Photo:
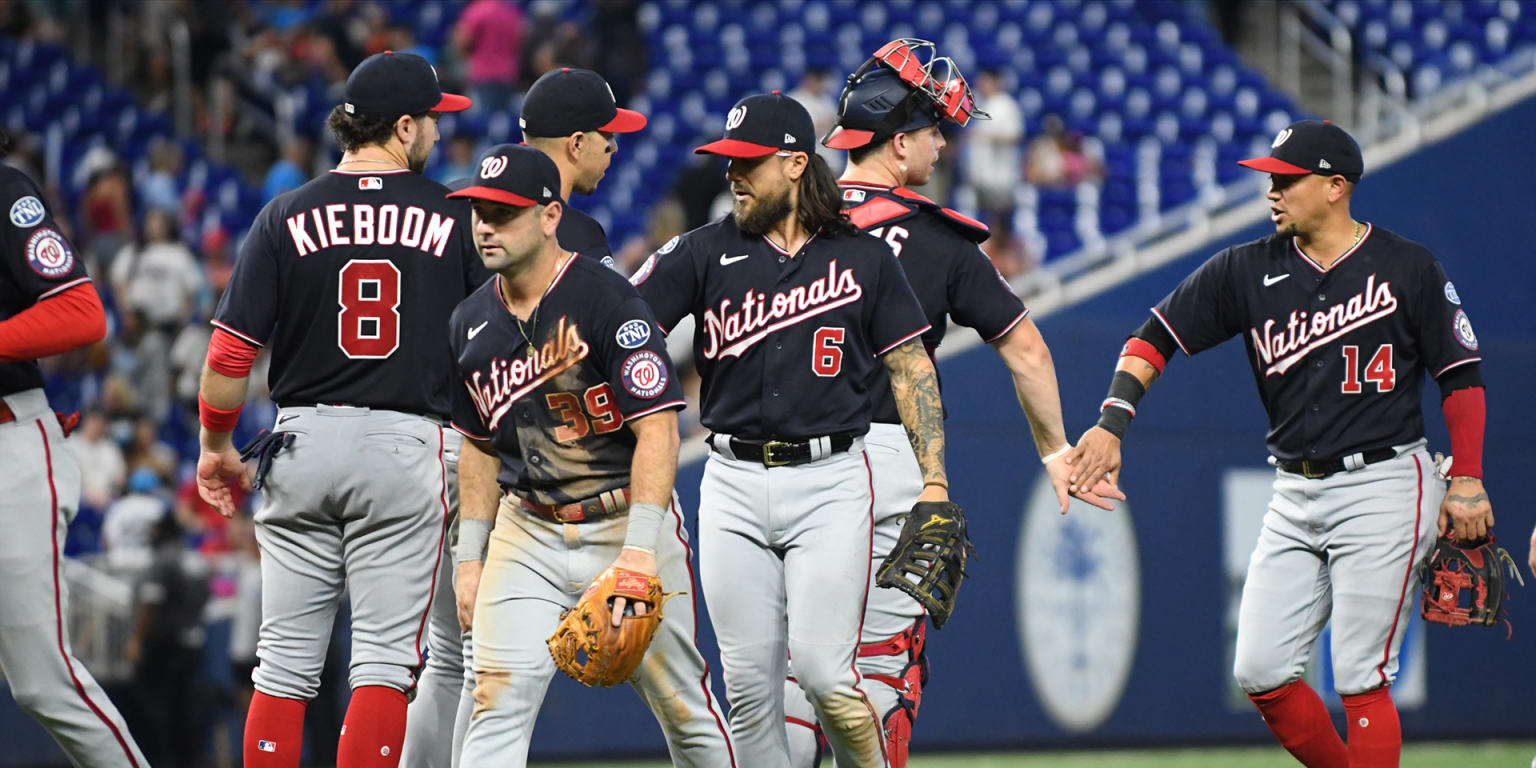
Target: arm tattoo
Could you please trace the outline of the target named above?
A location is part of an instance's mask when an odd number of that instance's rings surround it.
[[[1445,497],[1450,501],[1463,504],[1470,506],[1475,506],[1481,503],[1487,502],[1489,498],[1486,493],[1479,493],[1474,496],[1467,496],[1452,494]]]
[[[903,344],[885,355],[884,362],[891,376],[892,391],[898,410],[926,482],[934,482],[948,486],[945,468],[945,442],[942,407],[936,373],[920,341],[915,339]]]

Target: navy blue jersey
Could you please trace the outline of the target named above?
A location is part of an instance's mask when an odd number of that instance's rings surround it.
[[[529,319],[520,323],[503,301],[499,277],[485,283],[457,307],[449,324],[449,341],[456,364],[452,425],[471,439],[491,441],[501,459],[500,485],[538,503],[562,505],[629,485],[635,436],[626,426],[628,421],[666,409],[680,409],[686,405],[659,329],[647,305],[623,277],[593,260],[570,257]]]
[[[611,268],[615,268],[611,248],[606,233],[599,222],[590,216],[566,204],[562,205],[563,211],[556,233],[557,241],[563,249],[574,252],[581,256],[593,259]]]
[[[921,305],[931,329],[921,337],[929,354],[934,356],[946,333],[948,318],[973,329],[988,343],[1001,339],[1028,315],[1027,309],[979,246],[989,235],[984,225],[941,207],[907,188],[889,188],[842,180],[843,205],[855,225],[889,244]],[[870,386],[875,422],[898,424],[900,419],[884,366],[876,366]]]
[[[1268,448],[1275,457],[1288,460],[1337,458],[1361,451],[1409,443],[1424,436],[1420,400],[1425,371],[1437,378],[1452,368],[1479,361],[1478,342],[1457,292],[1439,263],[1425,247],[1367,224],[1359,242],[1325,271],[1301,251],[1291,237],[1271,236],[1221,251],[1194,272],[1152,310],[1187,355],[1197,353],[1236,335],[1242,335],[1258,389],[1269,417]]]
[[[0,321],[9,319],[40,301],[90,281],[83,264],[71,245],[59,230],[37,187],[23,172],[0,164],[0,207],[9,212],[8,220],[0,226]],[[43,378],[35,360],[0,363],[0,396],[43,386]]]
[[[691,313],[697,322],[693,348],[701,379],[702,423],[713,431],[753,439],[800,439],[831,434],[867,432],[872,412],[868,387],[873,368],[883,365],[877,357],[929,330],[921,309],[889,247],[870,235],[813,235],[795,255],[784,252],[765,237],[744,235],[730,215],[672,240],[651,256],[633,278],[664,330]]]
[[[445,199],[446,187],[416,173],[402,171],[365,173],[331,172],[269,202],[259,214],[246,239],[212,323],[252,344],[271,348],[269,387],[278,405],[346,404],[421,414],[448,414],[451,357],[442,335],[454,306],[489,277],[473,244],[468,203]]]

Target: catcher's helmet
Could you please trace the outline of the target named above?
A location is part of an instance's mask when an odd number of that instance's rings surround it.
[[[947,118],[964,127],[972,118],[986,119],[989,115],[976,108],[970,87],[951,58],[937,56],[934,43],[913,38],[903,38],[887,43],[850,75],[839,99],[839,123],[823,140],[823,144],[834,149],[851,149],[886,140],[897,133],[911,131],[938,124]]]
[[[855,81],[852,77],[840,96],[838,125],[823,139],[823,144],[834,149],[851,149],[886,140],[898,133],[912,131],[938,124],[942,119],[936,104],[926,93],[906,84],[895,71],[882,67],[871,68]]]

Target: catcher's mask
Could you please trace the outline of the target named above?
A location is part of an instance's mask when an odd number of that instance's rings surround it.
[[[847,150],[883,141],[898,133],[912,131],[950,120],[964,127],[972,118],[989,119],[989,115],[977,109],[971,88],[951,58],[937,56],[934,43],[914,38],[902,38],[885,44],[850,76],[839,100],[839,123],[821,142],[830,148]]]

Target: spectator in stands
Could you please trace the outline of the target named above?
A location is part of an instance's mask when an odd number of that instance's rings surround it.
[[[118,308],[140,312],[151,329],[173,334],[184,325],[197,307],[206,290],[201,269],[191,251],[180,239],[179,226],[168,210],[156,208],[145,214],[140,240],[122,248],[112,262],[109,277],[118,301]]]
[[[298,188],[309,180],[309,167],[311,163],[312,151],[308,137],[301,135],[295,135],[283,146],[280,159],[269,168],[263,183],[263,201],[268,202],[280,194]]]
[[[95,154],[99,160],[91,159],[82,160],[82,165],[95,164],[101,167],[89,173],[80,204],[80,220],[83,226],[79,239],[89,244],[88,250],[105,267],[119,247],[129,241],[132,233],[131,187],[126,173],[108,150]]]
[[[501,111],[509,109],[514,94],[518,91],[523,39],[524,17],[518,6],[509,0],[473,0],[464,9],[453,31],[451,42],[467,62],[467,75],[475,105],[491,111]]]
[[[203,500],[197,490],[195,474],[188,473],[177,490],[173,511],[176,521],[191,539],[196,548],[205,555],[214,555],[232,551],[235,546],[232,536],[232,526],[230,521]],[[237,509],[243,509],[250,492],[235,487],[232,491],[232,500]]]
[[[236,711],[242,714],[248,711],[255,690],[251,675],[258,663],[256,650],[261,620],[261,578],[260,555],[254,532],[254,522],[248,514],[241,513],[230,521],[229,531],[233,552],[235,590],[228,652],[232,675],[236,688]]]
[[[138,705],[127,712],[131,728],[151,764],[160,768],[195,768],[206,735],[207,707],[199,705],[198,673],[205,639],[202,614],[210,593],[205,574],[191,572],[185,565],[181,529],[172,515],[162,514],[149,529],[150,565],[135,585],[135,609],[133,627],[126,646],[126,658],[133,669],[133,686]]]
[[[589,27],[596,38],[597,60],[593,68],[602,73],[614,92],[617,103],[624,106],[631,97],[634,83],[643,79],[646,71],[645,39],[639,27],[638,4],[632,0],[595,0]]]
[[[821,68],[812,68],[807,70],[799,83],[786,94],[806,108],[812,118],[817,137],[825,136],[836,126],[838,117],[836,103],[839,94],[830,92],[830,81],[827,71]],[[835,174],[840,172],[846,160],[846,152],[825,147],[818,141],[816,151],[827,162]]]
[[[149,149],[149,170],[137,188],[139,203],[148,208],[176,212],[182,210],[182,198],[178,182],[183,160],[181,148],[175,142],[158,138]]]
[[[86,470],[82,472],[81,505],[104,511],[123,490],[127,474],[125,459],[121,449],[108,433],[108,419],[98,408],[84,412],[80,426],[67,441],[75,452],[78,464]]]
[[[1011,280],[1025,273],[1033,266],[1024,241],[1014,233],[1011,216],[995,217],[990,224],[990,238],[980,247],[988,256],[999,273],[1007,280]]]
[[[128,481],[128,493],[114,502],[107,510],[103,518],[101,538],[108,564],[115,569],[138,570],[148,564],[151,558],[151,532],[157,522],[164,518],[168,510],[165,501],[158,495],[162,486],[159,474],[146,467],[131,471]]]
[[[162,420],[143,415],[135,422],[132,439],[125,453],[125,461],[130,474],[145,468],[154,473],[162,485],[175,476],[178,458],[174,450],[158,438],[157,426]]]
[[[459,132],[450,139],[443,159],[435,164],[435,168],[430,173],[431,177],[440,183],[447,184],[453,181],[474,177],[476,171],[475,164],[478,159],[476,151],[474,137]]]
[[[1096,161],[1088,157],[1083,151],[1081,135],[1075,132],[1068,132],[1060,116],[1051,113],[1044,118],[1043,133],[1029,144],[1027,179],[1031,184],[1043,187],[1072,187],[1084,181],[1102,181],[1103,169]]]
[[[149,328],[141,312],[137,310],[120,311],[120,326],[111,351],[109,380],[104,386],[120,400],[108,398],[109,410],[115,417],[142,415],[156,421],[164,419],[170,404],[169,340],[165,334]]]
[[[349,73],[366,55],[360,40],[355,39],[353,30],[365,9],[359,9],[353,0],[328,0],[323,10],[312,20],[311,24],[316,33],[328,41],[340,64]],[[377,14],[377,9],[367,9]]]
[[[1009,216],[1014,206],[1014,193],[1021,180],[1021,146],[1024,135],[1023,115],[1019,103],[1002,88],[996,71],[982,71],[976,81],[977,107],[990,114],[992,119],[974,121],[965,132],[965,167],[969,183],[975,192],[979,209],[990,224]]]
[[[687,231],[684,208],[678,200],[668,196],[655,204],[648,214],[646,229],[643,236],[633,238],[621,248],[614,258],[616,267],[622,274],[632,275],[648,256],[674,237]]]
[[[198,314],[195,320],[183,326],[174,338],[168,353],[168,362],[172,379],[171,394],[175,404],[180,407],[185,418],[183,423],[194,424],[198,421],[197,399],[202,367],[211,337],[211,327],[208,314],[204,312]]]

